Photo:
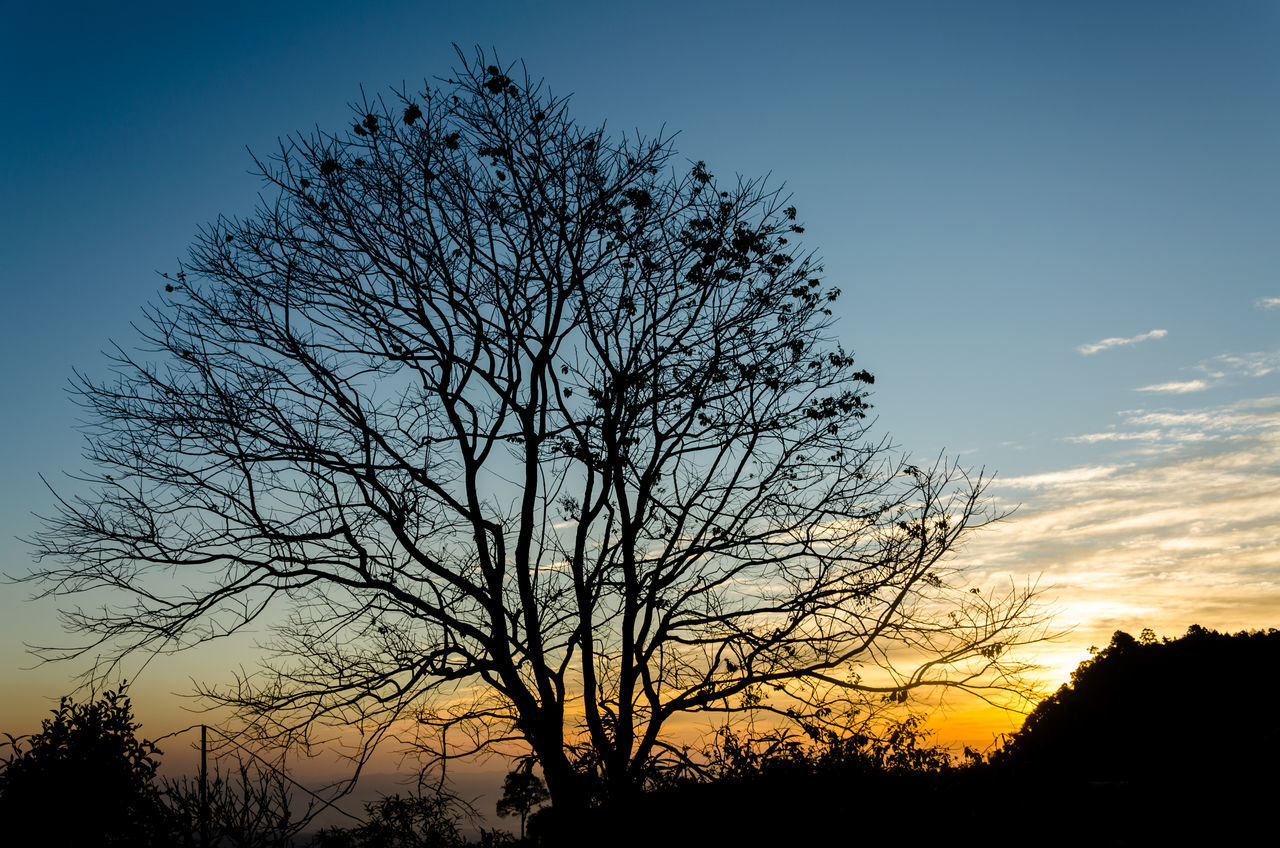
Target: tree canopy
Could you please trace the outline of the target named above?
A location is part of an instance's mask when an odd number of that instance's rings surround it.
[[[589,777],[622,794],[683,753],[668,731],[676,716],[756,714],[836,729],[867,704],[949,686],[992,694],[1017,687],[1016,645],[1038,636],[1030,593],[1015,589],[996,597],[967,588],[946,562],[967,533],[999,517],[984,498],[986,479],[946,460],[916,466],[870,428],[868,390],[874,379],[837,341],[832,307],[840,292],[823,281],[821,260],[797,242],[804,228],[787,194],[759,179],[718,180],[704,163],[678,159],[670,136],[614,135],[571,119],[567,102],[519,67],[463,56],[453,80],[360,103],[347,131],[293,136],[258,164],[268,191],[253,215],[210,223],[146,316],[143,346],[115,351],[109,377],[77,379],[86,418],[88,468],[36,541],[44,565],[35,576],[61,594],[110,587],[124,602],[70,613],[71,625],[120,650],[171,651],[267,621],[275,634],[266,668],[214,693],[269,733],[305,733],[328,722],[362,729],[366,748],[408,718],[439,757],[504,746],[536,757],[556,805],[582,803]]]
[[[1270,770],[1280,748],[1280,737],[1269,717],[1280,691],[1280,684],[1260,670],[1274,668],[1280,660],[1280,630],[1250,631],[1228,634],[1193,625],[1183,637],[1158,639],[1151,630],[1143,630],[1138,638],[1117,630],[1109,644],[1080,665],[1066,685],[1040,703],[992,759],[994,763],[1058,777],[1173,783],[1208,786],[1208,777],[1237,784]]]
[[[497,814],[504,817],[518,815],[520,819],[519,838],[524,839],[527,817],[534,808],[548,800],[546,789],[542,781],[530,771],[518,769],[507,774],[504,780],[503,794],[495,806]]]

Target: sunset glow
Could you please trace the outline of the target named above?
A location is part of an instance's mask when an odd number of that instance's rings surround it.
[[[969,536],[947,562],[958,588],[989,596],[1035,586],[1051,639],[1015,649],[1041,694],[1049,694],[1117,630],[1179,637],[1192,624],[1227,632],[1280,627],[1280,177],[1280,5],[1261,3],[911,4],[802,2],[782,13],[772,4],[394,3],[373,10],[323,3],[199,8],[178,4],[82,4],[69,19],[29,2],[0,11],[8,130],[0,144],[7,164],[0,274],[6,401],[0,495],[0,572],[18,578],[33,568],[30,539],[57,502],[48,485],[73,497],[80,489],[81,413],[63,391],[74,372],[105,373],[104,349],[135,346],[140,309],[156,300],[194,235],[210,220],[248,215],[261,186],[245,148],[268,157],[296,129],[347,127],[347,103],[443,72],[457,61],[450,42],[495,49],[571,100],[574,112],[617,133],[676,131],[681,166],[704,159],[728,184],[738,172],[785,185],[805,225],[796,241],[821,255],[824,282],[842,289],[830,338],[874,375],[872,437],[890,440],[922,466],[948,459],[989,478],[989,506],[1007,517]],[[7,583],[0,590],[0,732],[29,733],[99,656],[41,666],[28,649],[70,641],[56,618],[77,599],[33,597],[31,585]],[[271,616],[250,632],[173,655],[125,660],[144,735],[160,736],[203,721],[190,692],[256,666]],[[914,701],[941,743],[989,750],[1023,715],[959,694]],[[682,718],[675,730],[694,739],[714,725]],[[194,763],[190,741],[173,743],[175,768]],[[375,762],[387,773],[403,765],[391,746]],[[493,761],[462,767],[493,776]],[[314,774],[337,774],[330,758]]]

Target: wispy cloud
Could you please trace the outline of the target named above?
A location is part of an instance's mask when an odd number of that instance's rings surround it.
[[[1280,349],[1271,351],[1261,351],[1239,354],[1226,354],[1214,357],[1197,365],[1196,368],[1210,377],[1218,379],[1230,376],[1262,377],[1280,369]]]
[[[1074,443],[1091,444],[1102,442],[1135,441],[1147,441],[1160,438],[1162,434],[1156,430],[1136,432],[1109,431],[1067,437],[1066,441]]]
[[[1154,393],[1185,394],[1203,391],[1231,378],[1240,377],[1258,378],[1280,371],[1280,349],[1268,351],[1222,354],[1200,362],[1190,369],[1202,373],[1206,377],[1199,379],[1163,382],[1135,388],[1134,391]],[[1094,348],[1115,340],[1109,339],[1099,343]],[[1088,353],[1096,351],[1085,351],[1085,346],[1080,348],[1081,352]]]
[[[1093,466],[1040,474],[1006,478],[999,478],[999,484],[1003,487],[1009,487],[1035,489],[1094,481],[1111,476],[1118,470],[1118,466],[1108,465],[1106,466]]]
[[[961,556],[967,565],[989,578],[1021,581],[1037,577],[1061,611],[1059,625],[1076,627],[1068,642],[1074,647],[1046,659],[1064,677],[1090,644],[1103,646],[1116,628],[1135,634],[1145,626],[1172,637],[1194,623],[1225,630],[1275,626],[1280,619],[1280,423],[1280,398],[1268,397],[1186,410],[1127,410],[1113,432],[1072,437],[1074,442],[1094,445],[1097,455],[1090,465],[1006,479],[996,478],[992,490],[1002,506],[1019,506],[1011,518],[972,540]]]
[[[1097,342],[1084,344],[1077,347],[1077,351],[1085,355],[1092,355],[1104,350],[1116,347],[1134,345],[1147,340],[1162,338],[1167,335],[1167,330],[1161,329],[1155,329],[1148,332],[1130,337],[1110,337]]]
[[[1066,437],[1065,441],[1078,444],[1123,443],[1126,452],[1142,454],[1166,453],[1170,451],[1207,442],[1234,441],[1268,430],[1280,430],[1280,398],[1258,398],[1220,406],[1186,410],[1153,410],[1133,409],[1120,412],[1122,425],[1104,431]]]
[[[1280,297],[1264,297],[1259,299],[1255,303],[1255,307],[1261,309],[1270,310],[1280,308]]]
[[[1204,380],[1192,380],[1190,381],[1175,381],[1156,384],[1136,388],[1135,391],[1146,392],[1183,394],[1202,391],[1209,387],[1209,383]]]

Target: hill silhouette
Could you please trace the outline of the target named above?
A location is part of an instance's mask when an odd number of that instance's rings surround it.
[[[1036,707],[1018,731],[990,759],[985,776],[989,789],[1039,812],[1022,818],[1056,822],[1049,844],[1175,845],[1228,844],[1237,839],[1255,840],[1258,827],[1272,831],[1280,736],[1274,717],[1280,685],[1280,629],[1225,634],[1194,625],[1180,639],[1159,639],[1148,629],[1136,639],[1122,630],[1073,673],[1071,681]]]
[[[1080,665],[1069,682],[1035,708],[1018,731],[992,759],[995,764],[1029,772],[1049,773],[1061,778],[1165,784],[1199,779],[1210,773],[1236,777],[1270,767],[1280,752],[1280,731],[1272,718],[1280,695],[1280,630],[1225,634],[1193,625],[1182,638],[1160,640],[1148,629],[1138,638],[1117,630],[1108,646]]]

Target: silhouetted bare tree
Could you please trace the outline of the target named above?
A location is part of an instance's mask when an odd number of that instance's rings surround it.
[[[803,229],[788,198],[760,180],[717,181],[702,163],[681,164],[668,137],[613,136],[578,124],[540,81],[477,56],[440,87],[361,104],[349,131],[293,137],[259,166],[272,192],[252,216],[210,224],[147,318],[143,351],[116,350],[112,379],[79,378],[91,467],[37,540],[50,590],[123,589],[127,605],[70,613],[71,624],[122,650],[170,651],[270,620],[276,660],[221,696],[283,733],[331,722],[366,727],[370,746],[403,717],[439,733],[447,756],[518,740],[536,755],[555,805],[583,803],[588,765],[610,793],[626,792],[673,749],[665,730],[678,715],[764,713],[815,723],[840,722],[848,707],[941,686],[988,691],[1011,685],[1009,652],[1035,618],[1027,591],[991,598],[961,588],[943,562],[967,532],[995,518],[983,497],[985,481],[946,461],[919,468],[869,432],[867,389],[874,378],[834,341],[831,307],[839,292],[822,283],[819,259],[792,243]],[[277,604],[290,616],[263,618]]]

